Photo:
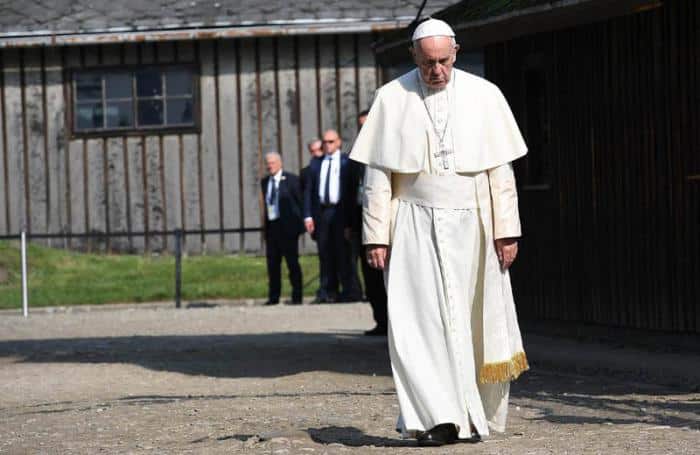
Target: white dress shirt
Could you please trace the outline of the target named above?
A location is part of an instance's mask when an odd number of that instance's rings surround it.
[[[266,196],[266,203],[268,220],[273,221],[279,219],[280,215],[279,206],[279,184],[282,178],[283,172],[281,168],[277,173],[269,178],[267,187]],[[277,191],[276,196],[273,201],[272,197],[271,199],[273,188],[273,184]]]
[[[340,198],[340,174],[341,154],[341,150],[337,150],[332,154],[324,157],[321,167],[319,185],[319,199],[323,205],[324,201],[326,184],[326,177],[328,173],[328,169],[330,165],[329,203],[334,205],[338,203]]]

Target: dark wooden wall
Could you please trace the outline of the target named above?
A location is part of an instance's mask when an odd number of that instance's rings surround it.
[[[282,153],[286,169],[296,173],[309,161],[305,142],[327,128],[337,128],[349,147],[356,134],[356,114],[370,104],[379,76],[371,44],[376,37],[371,34],[349,34],[265,38],[254,38],[0,50],[0,235],[17,235],[24,226],[33,234],[143,232],[148,234],[90,241],[84,239],[52,240],[51,245],[107,251],[161,251],[173,249],[172,237],[153,235],[147,233],[174,229],[201,230],[260,228],[261,220],[259,177],[263,174],[262,157],[268,150]],[[89,67],[152,64],[157,63],[193,63],[198,66],[201,115],[200,133],[161,134],[157,132],[106,138],[72,138],[66,120],[67,101],[66,70]],[[185,249],[189,252],[261,252],[261,233],[253,232],[242,234],[187,235]]]
[[[488,47],[485,52],[486,76],[501,87],[512,106],[530,149],[529,156],[516,164],[525,236],[521,244],[521,255],[512,273],[519,314],[524,318],[567,320],[628,327],[685,332],[700,332],[700,72],[698,51],[700,42],[700,4],[691,0],[668,0],[654,8],[631,15],[563,31],[532,35]]]

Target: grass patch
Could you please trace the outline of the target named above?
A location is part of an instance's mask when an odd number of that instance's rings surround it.
[[[117,302],[141,302],[174,299],[174,257],[170,255],[158,256],[91,254],[50,248],[30,243],[28,250],[28,282],[30,307],[112,303]],[[194,300],[218,298],[267,298],[267,275],[264,257],[229,255],[183,256],[182,283],[182,300]],[[21,276],[19,242],[0,242],[0,268],[7,272],[6,280],[0,283],[0,308],[21,308]],[[313,295],[318,287],[318,258],[314,255],[300,257],[305,282],[304,295]],[[283,262],[283,298],[291,293],[286,268]]]

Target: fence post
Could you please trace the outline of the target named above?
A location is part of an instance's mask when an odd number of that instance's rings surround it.
[[[22,283],[22,295],[23,315],[26,319],[28,316],[28,297],[27,274],[27,255],[26,251],[27,247],[26,240],[26,233],[23,229],[21,232],[21,261]]]
[[[181,229],[176,229],[174,233],[175,237],[175,302],[176,308],[181,308],[181,269],[182,247],[182,237],[183,233]]]

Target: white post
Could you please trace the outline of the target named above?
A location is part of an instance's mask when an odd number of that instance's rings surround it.
[[[21,233],[21,256],[22,278],[22,292],[23,314],[24,318],[28,317],[28,300],[27,277],[27,258],[26,251],[27,247],[26,242],[26,234],[24,230]]]

